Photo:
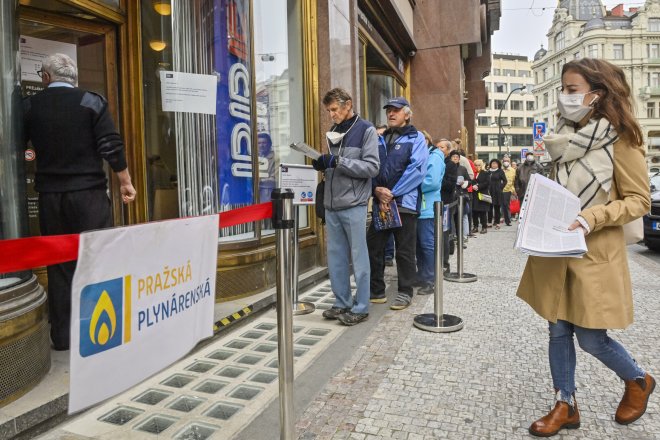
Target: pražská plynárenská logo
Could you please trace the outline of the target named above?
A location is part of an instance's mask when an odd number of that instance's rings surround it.
[[[130,319],[129,314],[124,315],[124,311],[130,311],[130,295],[124,295],[125,278],[123,277],[88,285],[82,289],[80,300],[80,343],[79,350],[82,357],[91,356],[118,346],[129,341],[130,325],[124,318]],[[126,280],[129,286],[131,280]]]

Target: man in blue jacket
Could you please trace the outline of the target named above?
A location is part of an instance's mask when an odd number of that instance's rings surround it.
[[[421,199],[420,187],[426,172],[426,166],[429,155],[424,136],[411,124],[412,111],[409,103],[404,97],[397,97],[389,100],[385,106],[388,128],[379,139],[380,172],[372,182],[374,211],[379,209],[387,211],[391,201],[395,200],[400,215],[402,226],[391,230],[377,231],[372,223],[367,234],[371,272],[371,303],[386,303],[384,275],[384,249],[390,233],[394,233],[397,255],[396,261],[398,278],[398,292],[390,308],[394,310],[406,309],[411,303],[416,272],[415,258],[416,248],[416,235],[417,217],[420,211]]]
[[[421,186],[422,198],[421,211],[417,224],[417,280],[421,285],[418,294],[427,295],[434,292],[435,267],[435,218],[434,203],[441,200],[441,190],[443,178],[445,171],[444,155],[433,143],[431,139],[428,139],[429,156],[426,174]]]

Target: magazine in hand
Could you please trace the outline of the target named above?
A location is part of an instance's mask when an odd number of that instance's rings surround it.
[[[380,209],[380,203],[375,203],[372,214],[372,223],[377,231],[385,230],[400,227],[402,226],[401,220],[398,208],[394,199],[389,204],[389,211],[385,212]]]
[[[290,144],[290,148],[301,153],[310,158],[314,160],[318,159],[322,154],[307,144],[303,142],[299,142]]]
[[[580,228],[569,232],[568,227],[575,221],[581,209],[579,198],[559,184],[539,174],[532,174],[521,207],[517,235],[514,247],[529,255],[549,257],[581,257],[587,252],[587,248],[584,234]]]

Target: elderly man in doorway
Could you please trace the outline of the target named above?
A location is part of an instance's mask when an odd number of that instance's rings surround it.
[[[39,193],[40,230],[43,235],[73,234],[112,226],[112,210],[107,188],[108,180],[102,164],[104,159],[118,176],[123,203],[131,203],[135,198],[136,192],[131,182],[124,151],[124,144],[111,117],[106,99],[96,93],[83,90],[77,87],[78,70],[74,61],[65,54],[54,54],[45,59],[39,74],[46,89],[24,100],[24,130],[27,141],[31,141],[36,153],[36,165],[35,188]],[[69,262],[48,267],[48,291],[51,339],[55,350],[69,350],[70,340],[71,284],[77,262]]]

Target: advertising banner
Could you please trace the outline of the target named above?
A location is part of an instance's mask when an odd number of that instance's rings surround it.
[[[213,335],[218,229],[218,214],[209,216],[181,219],[83,233],[80,237],[78,261],[72,288],[69,415],[115,395],[135,385],[179,359],[194,347],[199,340]]]
[[[216,121],[217,125],[218,171],[220,190],[220,202],[222,206],[254,203],[252,174],[253,164],[251,123],[253,110],[251,103],[253,92],[251,82],[249,16],[249,0],[217,0],[218,5],[214,9],[214,51],[215,69],[221,77],[218,84]]]

